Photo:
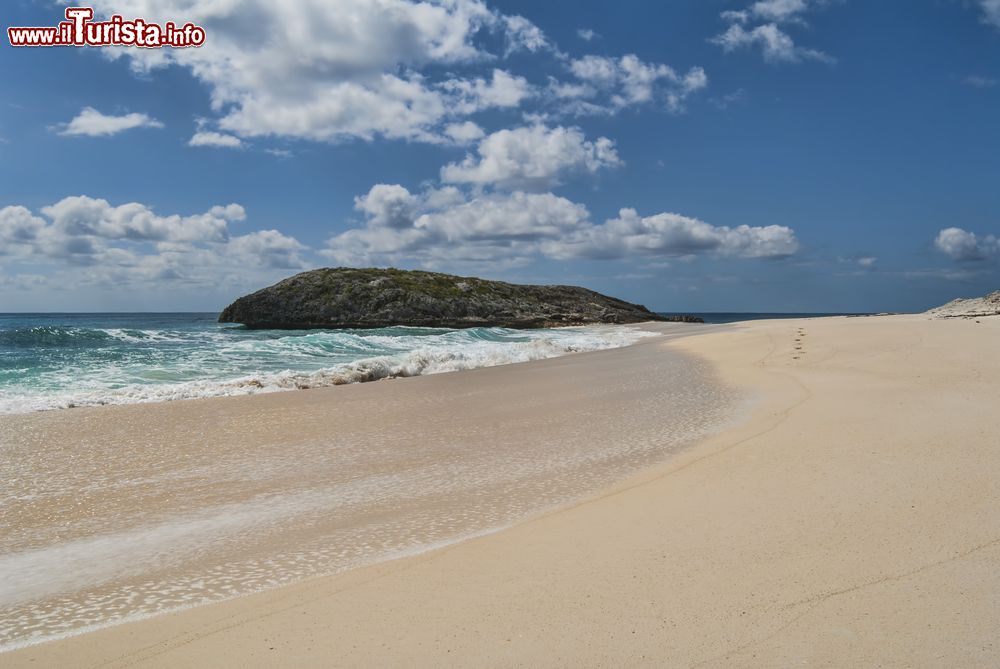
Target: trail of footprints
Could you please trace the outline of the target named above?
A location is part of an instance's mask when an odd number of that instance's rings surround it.
[[[804,353],[803,347],[804,347],[803,341],[806,335],[805,329],[802,327],[798,327],[794,342],[794,349],[793,360],[799,360]]]

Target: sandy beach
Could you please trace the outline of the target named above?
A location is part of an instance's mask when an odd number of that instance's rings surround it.
[[[983,667],[1000,665],[1000,454],[996,416],[1000,385],[1000,319],[934,320],[919,315],[750,322],[604,351],[498,368],[307,392],[90,410],[91,428],[112,437],[159,411],[167,440],[202,430],[261,432],[264,418],[321,435],[329,425],[306,420],[333,392],[350,401],[400,401],[427,420],[406,436],[415,443],[433,439],[432,427],[474,405],[490,407],[496,421],[480,431],[500,431],[511,416],[542,416],[552,438],[571,429],[581,440],[634,429],[645,435],[659,416],[663,436],[671,432],[669,405],[646,401],[641,415],[622,408],[656,396],[677,379],[655,372],[669,352],[707,365],[708,374],[741,397],[757,398],[728,428],[692,443],[679,442],[598,493],[496,532],[427,552],[1,654],[3,667],[597,666],[812,667]],[[79,418],[31,419],[17,425],[27,431],[35,419],[71,432]],[[588,386],[604,389],[581,405],[558,401]],[[402,427],[389,425],[377,429],[383,436]]]

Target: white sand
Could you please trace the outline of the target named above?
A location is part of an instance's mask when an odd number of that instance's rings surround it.
[[[3,666],[202,666],[206,667],[287,666],[787,666],[982,667],[1000,664],[1000,428],[1000,322],[906,317],[753,322],[732,330],[664,343],[704,357],[728,383],[755,389],[765,397],[749,420],[584,503],[576,504],[501,532],[421,555],[17,651],[0,657]],[[543,376],[509,400],[527,402],[547,389]],[[467,392],[488,375],[466,375]],[[587,376],[588,358],[580,355],[577,373]],[[422,378],[407,383],[420,393]]]

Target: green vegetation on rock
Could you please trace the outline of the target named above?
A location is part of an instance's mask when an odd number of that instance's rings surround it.
[[[232,322],[258,328],[372,328],[396,326],[444,327],[448,328],[491,327],[531,328],[602,323],[630,323],[665,319],[642,307],[579,287],[522,285],[431,272],[365,268],[327,268],[300,273],[274,285],[238,299],[222,312],[219,322]]]

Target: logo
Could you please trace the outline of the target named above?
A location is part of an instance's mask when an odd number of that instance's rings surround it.
[[[113,15],[107,21],[93,21],[94,11],[91,7],[70,7],[65,9],[65,20],[54,27],[8,27],[7,32],[11,47],[53,47],[57,46],[78,47],[119,46],[146,48],[177,48],[200,47],[206,42],[206,32],[204,28],[190,22],[180,25],[170,21],[162,25],[139,18],[128,20],[119,15]]]

